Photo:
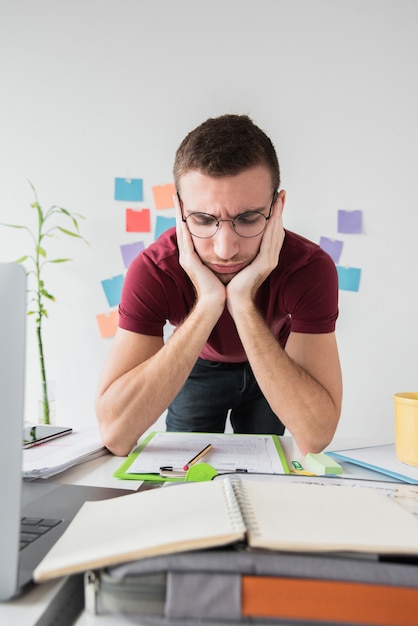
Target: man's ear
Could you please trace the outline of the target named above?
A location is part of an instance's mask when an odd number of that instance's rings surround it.
[[[285,201],[286,199],[286,191],[284,190],[280,190],[282,191],[278,192],[277,197],[275,203],[280,205],[279,211],[281,212],[279,213],[283,213]]]

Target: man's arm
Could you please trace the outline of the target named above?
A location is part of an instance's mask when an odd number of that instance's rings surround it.
[[[277,264],[284,238],[282,219],[283,205],[279,198],[263,237],[259,253],[252,263],[233,278],[227,287],[227,305],[235,324],[258,384],[272,409],[294,437],[302,454],[321,451],[331,440],[335,432],[341,411],[342,391],[342,379],[337,346],[334,333],[320,334],[291,333],[284,351],[266,324],[253,302],[258,289]]]
[[[197,296],[194,308],[165,344],[162,338],[139,334],[118,328],[99,383],[96,401],[96,412],[102,438],[107,448],[115,454],[123,456],[129,453],[139,438],[161,415],[180,391],[224,309],[226,297],[225,288],[213,273],[201,263],[197,256],[187,229],[182,220],[177,198],[175,197],[178,213],[177,228],[180,262],[194,284]]]
[[[143,335],[119,328],[114,339],[100,379],[96,400],[96,413],[103,442],[112,453],[123,456],[129,453],[141,435],[158,419],[181,389],[198,357],[217,319],[215,306],[205,306],[203,299],[195,307],[183,323],[164,345],[163,338]]]
[[[337,345],[334,333],[315,334],[291,333],[284,351],[265,323],[258,311],[247,309],[235,314],[234,318],[239,334],[256,379],[265,397],[274,411],[295,439],[302,454],[322,451],[334,436],[340,415],[342,394],[342,380]]]

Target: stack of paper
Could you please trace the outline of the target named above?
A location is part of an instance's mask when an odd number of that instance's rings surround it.
[[[22,470],[24,478],[48,478],[69,468],[107,453],[107,449],[104,446],[96,430],[90,430],[88,431],[74,431],[70,434],[44,443],[34,447],[23,450],[23,465]]]

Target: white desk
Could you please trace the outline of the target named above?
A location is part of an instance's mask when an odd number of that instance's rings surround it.
[[[63,581],[57,581],[35,586],[27,591],[20,597],[11,601],[0,604],[0,623],[18,626],[35,626],[47,607],[59,590]],[[112,477],[113,471],[122,464],[123,459],[108,454],[68,470],[50,479],[51,482],[109,487],[124,488],[135,491],[141,486],[141,481],[122,481]],[[95,616],[83,612],[75,622],[76,626],[121,626],[121,618],[107,615]],[[375,480],[385,480],[384,476],[375,472],[348,464],[344,464],[344,470],[353,479],[357,478]],[[360,446],[377,445],[387,442],[377,441],[365,441],[359,438],[343,438],[335,441],[329,448],[334,450]],[[285,451],[290,454],[294,450],[292,437],[284,437],[284,444]]]

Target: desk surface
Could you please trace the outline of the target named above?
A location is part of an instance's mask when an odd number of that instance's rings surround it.
[[[142,481],[123,481],[113,478],[112,473],[122,464],[122,459],[109,454],[84,463],[68,470],[48,480],[57,483],[87,485],[129,489],[135,492],[140,486]],[[35,624],[58,592],[62,581],[54,582],[35,585],[20,597],[14,600],[0,604],[0,623],[7,624],[12,623],[16,626],[30,626]],[[76,622],[76,626],[120,626],[122,619],[107,615],[95,616],[83,612]],[[386,480],[384,476],[367,469],[343,463],[345,474],[354,479]],[[358,438],[341,438],[332,443],[329,449],[339,449],[381,444],[381,441],[368,441]],[[286,455],[291,455],[294,448],[293,438],[285,436],[283,442]]]

